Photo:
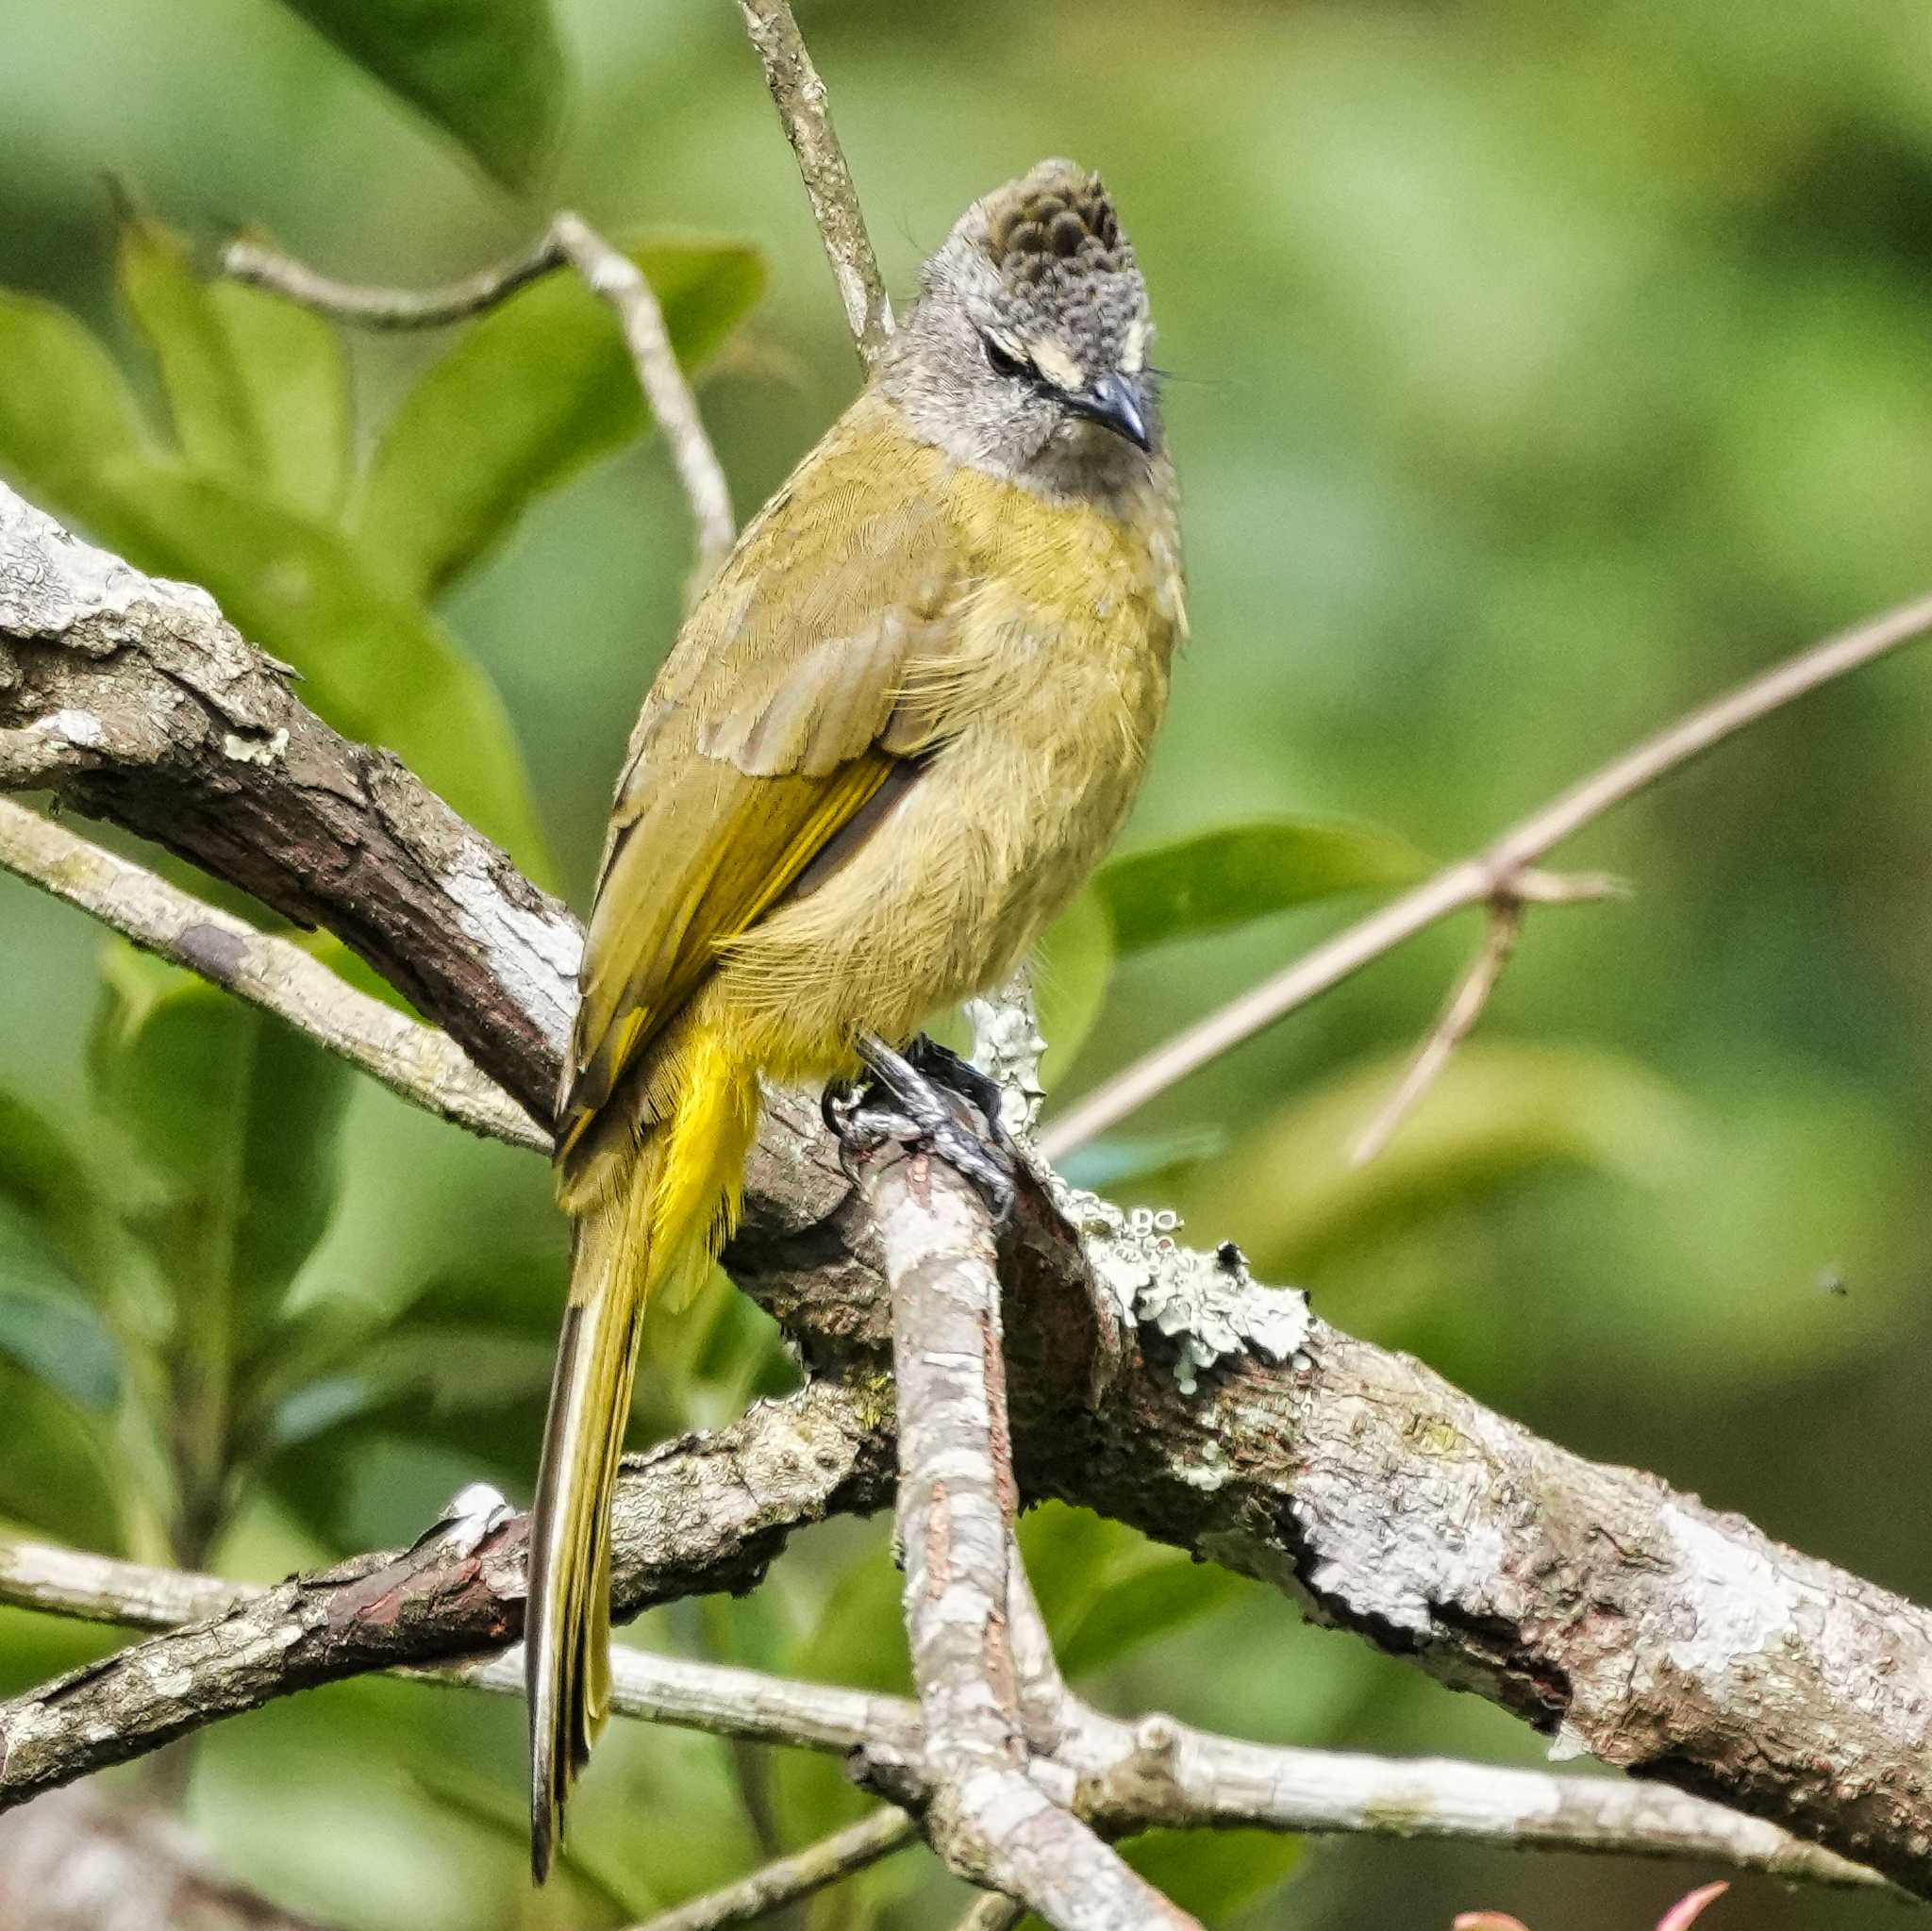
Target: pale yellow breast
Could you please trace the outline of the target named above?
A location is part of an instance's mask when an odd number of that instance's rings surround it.
[[[809,1075],[838,1063],[854,1027],[904,1037],[941,1007],[1003,977],[1077,890],[1119,830],[1138,789],[1167,698],[1170,658],[1185,625],[1171,491],[1158,486],[1120,512],[1054,504],[970,471],[950,477],[960,543],[970,559],[951,618],[910,669],[908,701],[930,717],[943,741],[924,774],[851,860],[813,895],[776,911],[732,947],[715,990],[763,1035],[766,1061],[775,1073]]]

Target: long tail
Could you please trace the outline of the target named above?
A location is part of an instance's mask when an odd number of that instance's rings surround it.
[[[610,1503],[629,1412],[641,1323],[649,1302],[696,1286],[736,1216],[744,1156],[757,1122],[757,1080],[713,1042],[700,1038],[679,1058],[679,1096],[641,1141],[631,1140],[628,1123],[615,1123],[625,1143],[616,1174],[576,1218],[569,1300],[554,1376],[531,1526],[525,1637],[532,1781],[532,1867],[541,1884],[562,1839],[564,1803],[608,1717],[609,1698]],[[565,1204],[575,1206],[566,1174]]]

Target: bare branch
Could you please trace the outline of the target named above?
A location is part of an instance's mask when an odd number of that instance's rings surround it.
[[[107,1802],[81,1792],[57,1792],[0,1821],[0,1923],[41,1931],[324,1931],[312,1919],[283,1911],[220,1872],[198,1840],[175,1820],[152,1809]]]
[[[1060,1931],[1119,1931],[1143,1926],[1198,1927],[1106,1847],[1068,1808],[1070,1783],[1058,1799],[1031,1776],[1008,1616],[1008,1569],[1019,1562],[1011,1530],[1018,1499],[1008,1423],[997,1260],[986,1207],[964,1180],[928,1155],[896,1155],[873,1164],[865,1178],[891,1291],[895,1385],[900,1411],[897,1527],[904,1566],[906,1616],[925,1742],[927,1839],[954,1871],[1025,1902]]]
[[[791,145],[856,346],[868,366],[877,361],[892,333],[893,319],[858,199],[830,115],[824,87],[800,33],[788,0],[740,0],[741,11],[789,141]]]
[[[1464,976],[1388,1102],[1361,1134],[1351,1153],[1352,1163],[1360,1167],[1377,1157],[1480,1019],[1514,951],[1522,928],[1522,901],[1507,894],[1491,906],[1483,940]]]
[[[880,1807],[863,1820],[792,1855],[772,1860],[743,1879],[661,1913],[636,1931],[721,1931],[721,1927],[749,1923],[822,1890],[917,1839],[918,1827],[908,1816],[889,1806]]]
[[[1925,596],[1814,645],[1672,724],[1588,776],[1501,836],[1480,854],[1447,868],[1170,1040],[1110,1078],[1055,1121],[1041,1136],[1041,1151],[1056,1161],[1127,1117],[1151,1098],[1347,978],[1370,962],[1457,910],[1509,894],[1526,902],[1540,895],[1522,883],[1521,874],[1583,827],[1765,716],[1932,631],[1932,597]]]
[[[573,267],[591,292],[610,307],[620,323],[641,389],[669,445],[697,528],[697,583],[707,580],[734,542],[735,524],[726,480],[674,349],[659,304],[641,271],[574,212],[562,211],[535,243],[511,260],[433,291],[414,291],[360,287],[337,281],[257,241],[234,241],[224,253],[225,274],[337,319],[377,329],[397,330],[446,325],[485,312],[530,282],[561,266]]]
[[[1155,1717],[1132,1726],[1075,1706],[1062,1756],[1076,1777],[1079,1813],[1121,1831],[1139,1820],[1175,1827],[1247,1825],[1305,1834],[1375,1834],[1612,1854],[1704,1858],[1788,1879],[1853,1888],[1885,1887],[1877,1874],[1768,1824],[1696,1797],[1623,1778],[1564,1775],[1441,1759],[1400,1759],[1242,1743]],[[620,1714],[767,1745],[891,1756],[922,1792],[924,1741],[917,1706],[903,1698],[802,1682],[621,1646],[613,1654],[613,1708]],[[220,1615],[263,1593],[258,1589],[45,1545],[0,1541],[0,1603],[158,1631]],[[524,1694],[520,1651],[479,1661],[400,1667],[414,1674],[515,1697]],[[394,1599],[408,1610],[413,1595],[435,1596],[445,1573],[431,1567],[407,1584]],[[424,1646],[418,1632],[404,1648]]]
[[[1001,1895],[990,1893],[971,1907],[957,1927],[957,1931],[1012,1931],[1026,1915],[1026,1906]]]
[[[202,975],[265,1011],[275,1014],[405,1098],[475,1132],[547,1154],[551,1135],[477,1069],[446,1034],[410,1019],[351,986],[292,941],[268,935],[192,896],[148,870],[101,848],[15,803],[0,797],[0,867],[91,914],[145,949]]]

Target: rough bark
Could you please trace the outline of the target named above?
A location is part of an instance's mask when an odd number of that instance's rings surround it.
[[[1913,1605],[1795,1553],[1642,1474],[1589,1464],[1487,1411],[1419,1365],[1307,1320],[1298,1298],[1256,1287],[1233,1253],[1195,1254],[1091,1199],[1057,1190],[1030,1194],[1020,1210],[1008,1308],[1017,1464],[1024,1494],[1064,1496],[1281,1587],[1323,1617],[1503,1703],[1572,1748],[1774,1820],[1932,1896],[1932,1619]],[[575,924],[391,759],[330,732],[196,591],[152,581],[74,540],[0,490],[0,786],[50,785],[71,804],[154,837],[287,913],[338,931],[528,1107],[546,1108],[571,1009]],[[777,1097],[752,1165],[746,1225],[727,1258],[786,1325],[808,1368],[846,1381],[815,1396],[863,1417],[863,1432],[793,1442],[780,1457],[797,1511],[770,1491],[764,1555],[785,1522],[881,1500],[891,1404],[885,1289],[872,1232],[803,1104]],[[500,1606],[446,1623],[437,1594],[386,1593],[378,1558],[337,1585],[290,1600],[292,1654],[313,1679],[398,1660],[419,1637],[440,1656],[515,1634]],[[34,1770],[88,1721],[118,1723],[109,1666],[0,1713],[5,1788],[18,1794],[92,1766]],[[618,1525],[621,1603],[631,1610],[652,1597],[647,1469],[625,1475]],[[373,1590],[375,1609],[332,1642],[328,1612]],[[681,1588],[749,1581],[758,1556],[731,1577],[698,1566]],[[174,1734],[158,1680],[146,1736]]]

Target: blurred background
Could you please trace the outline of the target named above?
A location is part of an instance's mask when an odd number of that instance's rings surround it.
[[[1056,934],[1042,970],[1063,1098],[1298,952],[1420,860],[1459,855],[1647,729],[1823,632],[1925,590],[1932,513],[1932,17],[1914,0],[1503,0],[823,3],[801,9],[896,294],[965,202],[1051,152],[1104,170],[1151,282],[1185,502],[1194,633],[1151,779],[1124,842],[1217,882],[1207,911],[1175,906],[1160,862],[1124,868]],[[0,475],[147,566],[205,581],[340,726],[391,743],[582,907],[627,725],[678,619],[689,519],[596,306],[547,284],[468,334],[355,341],[192,277],[195,254],[242,224],[347,277],[425,284],[507,255],[560,204],[645,245],[745,516],[853,394],[858,375],[793,168],[733,8],[719,0],[567,0],[468,133],[498,177],[274,0],[8,0],[0,113]],[[1926,911],[1932,656],[1907,654],[1761,726],[1559,855],[1632,880],[1629,901],[1538,913],[1480,1034],[1382,1159],[1352,1173],[1345,1156],[1475,941],[1473,922],[1436,932],[1173,1092],[1082,1159],[1123,1197],[1172,1204],[1345,1327],[1424,1357],[1485,1401],[1588,1455],[1643,1467],[1885,1586],[1932,1599],[1924,1468],[1932,1211],[1932,926]],[[0,876],[0,1520],[25,1533],[260,1577],[413,1535],[471,1478],[528,1497],[564,1254],[541,1164],[441,1127]],[[427,1687],[364,1681],[231,1722],[125,1787],[173,1791],[233,1872],[284,1905],[360,1931],[623,1924],[858,1813],[833,1767],[620,1725],[577,1801],[568,1879],[540,1899],[523,1880],[521,1711]],[[1540,1762],[1538,1738],[1245,1585],[1057,1507],[1025,1525],[1055,1626],[1092,1696],[1278,1740]],[[1368,1842],[1301,1846],[1241,1837],[1151,1844],[1148,1866],[1220,1926],[1432,1927],[1480,1905],[1574,1931],[1645,1926],[1702,1872]],[[863,1684],[904,1682],[885,1524],[838,1523],[802,1538],[751,1600],[680,1604],[626,1640]],[[659,1346],[637,1435],[723,1420],[789,1377],[765,1323],[720,1286]],[[913,1849],[791,1922],[900,1930],[945,1923],[963,1898]],[[1741,1882],[1707,1922],[1769,1931],[1890,1923],[1886,1905]],[[11,1690],[106,1647],[102,1632],[0,1612],[0,1690]],[[212,326],[232,352],[225,401],[193,391],[194,339]]]

